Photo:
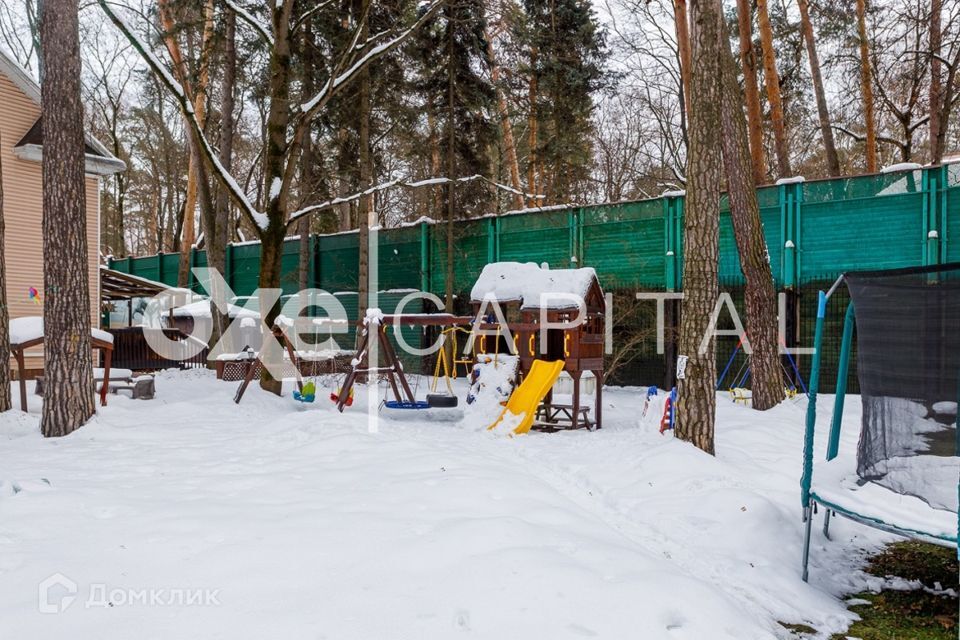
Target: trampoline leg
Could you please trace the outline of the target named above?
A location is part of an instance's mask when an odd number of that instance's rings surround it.
[[[803,547],[802,566],[802,580],[807,583],[808,579],[808,565],[810,545],[811,535],[813,517],[812,500],[810,505],[805,510],[805,531]]]
[[[829,532],[829,528],[831,516],[831,511],[826,508],[825,513],[823,529],[823,533],[826,539],[830,540]]]

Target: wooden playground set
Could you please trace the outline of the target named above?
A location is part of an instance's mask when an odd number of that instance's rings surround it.
[[[491,356],[495,367],[501,355],[515,358],[518,364],[512,393],[488,428],[492,429],[509,423],[511,433],[524,433],[531,429],[552,430],[582,428],[594,429],[602,427],[602,386],[604,378],[605,299],[595,272],[591,268],[550,270],[531,264],[489,263],[470,294],[474,316],[461,316],[445,313],[383,314],[372,308],[358,323],[359,338],[357,351],[341,384],[330,397],[341,413],[352,404],[354,383],[369,377],[386,378],[391,396],[382,403],[385,408],[402,411],[428,411],[458,407],[459,402],[449,381],[462,366],[473,378],[482,374],[474,366],[479,358]],[[398,333],[402,327],[439,328],[439,344],[432,388],[423,400],[417,398],[387,331],[391,324]],[[312,403],[316,396],[316,385],[304,375],[305,365],[284,328],[273,329],[296,373],[295,399]],[[259,369],[253,353],[235,398],[238,403]],[[569,378],[570,393],[558,393],[554,387],[564,372]],[[593,376],[592,403],[584,402],[583,380]],[[435,393],[439,378],[447,379],[447,393]],[[516,287],[518,279],[528,285]],[[462,344],[457,335],[466,335]]]

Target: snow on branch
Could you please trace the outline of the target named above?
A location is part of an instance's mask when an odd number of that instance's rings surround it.
[[[203,132],[197,120],[192,103],[188,98],[182,86],[147,45],[140,38],[132,28],[109,5],[107,0],[97,0],[102,10],[127,39],[178,102],[201,153],[212,166],[219,179],[224,185],[239,208],[247,215],[257,228],[266,229],[268,220],[265,214],[256,210],[247,197],[243,190],[233,177],[223,166]]]
[[[304,216],[331,208],[338,205],[355,201],[367,196],[395,187],[415,189],[427,186],[433,186],[451,183],[464,183],[476,181],[481,181],[489,184],[500,190],[505,191],[531,199],[544,199],[544,195],[526,193],[489,179],[479,174],[470,176],[453,179],[446,177],[437,177],[414,181],[409,181],[398,179],[391,180],[371,187],[365,190],[351,195],[334,198],[330,200],[303,208],[291,214],[287,222],[288,227]]]
[[[257,19],[245,9],[233,0],[223,0],[225,5],[239,17],[250,25],[271,47],[274,46],[274,39],[269,28]]]
[[[422,10],[417,20],[409,27],[393,38],[373,47],[357,60],[345,71],[330,78],[315,96],[301,105],[301,111],[309,118],[313,116],[341,86],[349,81],[371,62],[401,44],[415,32],[419,27],[430,19],[438,8],[444,4],[445,0],[435,0]]]
[[[297,18],[290,30],[291,33],[295,33],[307,20],[318,12],[333,4],[333,0],[325,0],[319,2],[314,6],[306,11]]]

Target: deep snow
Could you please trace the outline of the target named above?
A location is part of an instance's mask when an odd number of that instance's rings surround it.
[[[313,406],[250,389],[239,406],[232,403],[236,383],[217,382],[207,370],[159,374],[156,400],[140,401],[114,397],[92,422],[67,438],[46,440],[38,435],[39,398],[30,395],[31,414],[12,411],[0,416],[0,638],[132,638],[540,638],[749,639],[789,637],[777,621],[810,624],[825,634],[845,629],[851,619],[839,596],[877,584],[859,571],[864,555],[892,537],[838,518],[832,527],[833,541],[814,535],[810,585],[799,580],[801,540],[799,485],[805,399],[796,399],[761,415],[720,396],[716,459],[657,431],[659,418],[640,422],[645,390],[606,388],[603,430],[504,437],[476,425],[381,420],[377,434],[368,432],[363,389],[344,415],[337,414],[322,388]],[[78,598],[61,614],[38,613],[38,583],[58,572],[78,583]],[[86,607],[92,589],[117,595],[158,591],[157,601]],[[858,398],[850,398],[841,456],[853,455],[860,408]],[[215,589],[214,601],[203,606],[178,604],[172,593]],[[831,399],[821,395],[817,458],[823,457]]]

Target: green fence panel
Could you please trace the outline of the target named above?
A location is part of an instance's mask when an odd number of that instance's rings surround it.
[[[530,214],[518,214],[502,216],[499,220],[499,261],[548,263],[551,268],[569,268],[571,264],[571,235],[576,229],[571,229],[570,220],[573,209]]]
[[[945,200],[946,221],[945,232],[940,240],[945,249],[945,262],[960,262],[960,162],[947,166],[947,181],[943,193]]]
[[[583,254],[581,265],[595,268],[603,286],[610,289],[630,287],[663,287],[665,273],[664,238],[665,228],[663,202],[659,199],[622,204],[586,207],[581,210],[581,224],[583,228]]]
[[[488,257],[491,246],[491,231],[494,219],[483,218],[475,220],[456,222],[453,227],[454,239],[454,292],[460,294],[468,293],[483,267],[489,262]],[[442,295],[445,290],[447,263],[447,229],[444,223],[431,226],[429,271],[430,269],[430,290]]]
[[[719,235],[719,280],[734,283],[742,282],[742,270],[736,243],[728,195],[724,193],[721,197],[720,206]]]
[[[785,239],[782,235],[784,230],[781,214],[780,188],[776,186],[768,186],[757,189],[757,195],[761,221],[764,231],[771,268],[777,286],[783,286],[783,275],[784,245]]]
[[[377,235],[379,244],[379,264],[378,264],[380,288],[384,290],[420,288],[420,264],[421,250],[420,227],[416,225],[380,231]]]
[[[250,296],[257,289],[259,277],[260,243],[247,243],[233,244],[227,251],[231,251],[230,266],[230,275],[228,282],[236,295],[243,296]]]
[[[804,183],[802,187],[802,202],[800,207],[799,242],[800,275],[802,282],[822,273],[856,270],[896,268],[921,264],[926,235],[923,225],[922,171],[917,171]]]
[[[358,282],[358,262],[359,258],[358,243],[358,232],[346,232],[330,235],[320,236],[318,240],[318,249],[320,253],[319,266],[319,276],[320,288],[332,293],[340,291],[356,291]]]

